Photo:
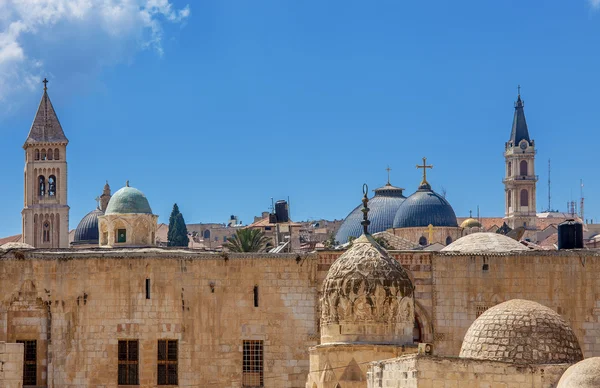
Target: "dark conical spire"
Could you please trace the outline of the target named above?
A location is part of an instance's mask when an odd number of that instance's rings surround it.
[[[68,140],[65,135],[59,121],[48,95],[47,90],[47,80],[44,78],[44,92],[35,117],[27,138],[25,142],[24,147],[30,144],[41,143],[68,143]]]
[[[512,128],[511,135],[509,141],[513,143],[516,147],[522,140],[526,140],[529,144],[531,141],[529,134],[524,112],[524,104],[521,99],[520,92],[520,87],[517,101],[515,103],[515,110]]]

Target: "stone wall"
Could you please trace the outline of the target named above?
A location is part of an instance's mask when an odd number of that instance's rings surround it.
[[[11,251],[0,256],[0,341],[37,340],[38,385],[53,387],[98,386],[117,387],[118,340],[139,340],[139,382],[141,387],[155,386],[157,382],[157,340],[162,339],[177,340],[179,386],[240,387],[242,380],[242,340],[262,340],[264,345],[264,387],[304,387],[309,367],[308,348],[318,344],[316,320],[316,257],[291,255],[223,255],[161,249],[138,249],[134,250],[99,250]],[[258,286],[258,307],[254,306],[254,286]],[[148,278],[150,294],[145,292]]]
[[[23,364],[23,352],[24,348],[23,344],[0,342],[0,387],[7,388],[22,388]]]
[[[390,387],[399,388],[431,388],[435,387],[460,388],[554,388],[561,375],[570,365],[566,364],[552,365],[518,365],[501,362],[469,359],[451,358],[446,358],[418,355],[409,355],[390,360],[370,363],[367,374],[368,388]]]

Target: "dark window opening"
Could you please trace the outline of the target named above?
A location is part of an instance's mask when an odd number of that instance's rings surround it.
[[[158,359],[157,372],[158,378],[157,385],[178,385],[178,340],[158,340]]]
[[[41,160],[47,160],[47,156],[46,151],[45,149],[42,149],[41,154]]]
[[[203,238],[206,239],[210,239],[210,232],[209,230],[205,230],[203,234]]]
[[[146,279],[145,285],[146,287],[146,299],[150,299],[150,295],[151,287],[150,279]]]
[[[40,153],[39,149],[35,149],[34,155],[34,159],[36,160],[40,160]]]
[[[422,331],[420,322],[417,316],[415,315],[413,330],[413,341],[414,343],[418,343],[422,342]]]
[[[526,189],[522,189],[520,193],[520,206],[528,206],[528,192]]]
[[[59,150],[57,147],[54,151],[54,158],[55,160],[59,160]]]
[[[49,222],[45,222],[43,225],[43,229],[42,238],[44,243],[50,242],[50,226]]]
[[[242,387],[249,388],[258,388],[264,386],[263,352],[263,340],[243,340],[243,364]]]
[[[449,235],[446,239],[446,245],[450,245],[452,242],[453,241],[451,237]]]
[[[24,354],[23,377],[23,386],[33,386],[37,385],[37,340],[18,340],[15,342],[24,344]]]
[[[117,232],[117,242],[120,243],[125,243],[126,241],[126,229],[118,229]]]
[[[51,175],[48,180],[48,195],[51,196],[55,196],[56,194],[56,177],[53,175]]]
[[[253,290],[254,300],[254,307],[258,307],[259,306],[259,302],[258,287],[259,286],[255,285]]]
[[[138,385],[139,383],[138,342],[137,340],[122,340],[118,342],[118,385]]]
[[[39,196],[44,196],[46,191],[46,187],[45,178],[44,176],[39,176],[38,179],[39,185],[38,183],[39,191]]]
[[[520,175],[523,176],[527,176],[528,174],[528,166],[527,161],[524,160],[520,162]]]
[[[427,244],[427,238],[423,236],[422,235],[419,239],[419,245],[424,246],[428,245]]]

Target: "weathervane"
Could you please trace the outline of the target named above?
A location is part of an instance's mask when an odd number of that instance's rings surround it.
[[[368,192],[368,186],[365,182],[365,184],[363,184],[363,193],[364,195],[362,200],[363,206],[362,213],[363,211],[363,222],[362,220],[361,224],[363,227],[363,232],[366,236],[368,233],[368,227],[370,223],[368,219],[368,215],[369,209],[367,206],[369,200],[367,196]]]

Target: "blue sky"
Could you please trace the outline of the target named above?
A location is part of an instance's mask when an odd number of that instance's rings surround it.
[[[510,134],[517,84],[521,84],[529,130],[537,145],[538,211],[547,208],[547,161],[552,158],[552,207],[564,211],[568,200],[579,200],[579,179],[585,182],[586,217],[600,218],[600,183],[597,178],[600,70],[600,3],[587,1],[501,2],[471,1],[251,1],[109,0],[90,7],[85,1],[45,0],[36,8],[23,8],[17,0],[0,3],[0,125],[3,180],[0,207],[0,236],[20,233],[23,190],[23,145],[41,96],[43,77],[49,77],[49,93],[68,138],[70,228],[75,228],[79,220],[96,205],[95,199],[107,179],[115,191],[128,181],[146,194],[161,223],[167,221],[173,202],[177,202],[187,222],[225,222],[232,213],[248,224],[275,199],[291,198],[292,219],[342,218],[360,202],[364,181],[373,189],[386,183],[386,166],[391,166],[392,183],[412,194],[421,180],[415,165],[425,155],[435,168],[427,175],[435,191],[444,190],[459,217],[480,206],[482,216],[503,216],[503,147]]]

